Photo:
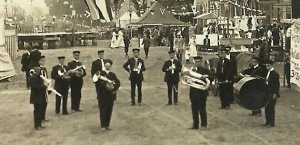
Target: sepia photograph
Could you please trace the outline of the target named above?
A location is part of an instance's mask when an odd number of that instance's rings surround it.
[[[0,0],[0,145],[300,145],[300,0]]]

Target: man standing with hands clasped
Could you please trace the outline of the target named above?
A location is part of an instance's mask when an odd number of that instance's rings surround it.
[[[168,104],[166,105],[172,105],[172,95],[173,97],[175,106],[178,102],[178,84],[180,79],[179,75],[181,71],[182,66],[181,62],[175,59],[175,51],[173,50],[171,50],[169,51],[170,59],[164,63],[162,70],[165,74],[164,80],[167,84],[168,88]]]
[[[128,59],[128,60],[123,66],[123,67],[126,71],[130,73],[130,75],[129,79],[131,83],[131,106],[135,106],[135,95],[136,85],[138,89],[138,104],[141,105],[142,101],[142,81],[144,80],[143,73],[146,69],[144,63],[144,62],[139,56],[140,49],[139,49],[136,48],[132,50],[133,52],[134,57]]]
[[[275,107],[277,100],[280,96],[279,92],[280,84],[279,79],[279,75],[274,69],[273,62],[271,61],[267,61],[266,64],[267,70],[268,68],[268,73],[266,79],[266,83],[268,84],[269,90],[270,99],[268,104],[266,105],[265,110],[266,124],[265,122],[264,126],[269,127],[275,127]]]

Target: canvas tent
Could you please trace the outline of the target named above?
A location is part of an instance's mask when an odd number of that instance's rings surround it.
[[[143,25],[180,25],[188,25],[187,23],[183,22],[182,22],[177,19],[168,11],[166,7],[161,4],[157,1],[144,13],[146,14],[142,15],[140,19],[135,23],[132,24]]]
[[[0,18],[0,81],[11,77],[14,75],[15,75],[15,73],[11,59],[9,55],[6,50],[5,34],[4,25],[4,19],[2,18]]]
[[[137,22],[137,21],[139,18],[136,12],[132,11],[131,19],[129,13],[130,12],[125,12],[120,18],[120,26],[121,28],[125,28],[126,26],[126,25],[130,24],[130,20],[132,24],[133,23]]]

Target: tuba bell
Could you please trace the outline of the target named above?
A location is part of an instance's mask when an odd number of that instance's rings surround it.
[[[200,79],[203,78],[208,78],[208,75],[204,75],[197,73],[191,70],[194,68],[192,68],[190,69],[186,67],[183,67],[182,72],[183,76],[182,79],[182,83],[185,85],[187,85],[191,87],[203,90],[207,90],[208,89],[207,84],[208,83]]]

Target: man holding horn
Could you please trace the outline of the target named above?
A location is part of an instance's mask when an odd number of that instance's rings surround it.
[[[174,100],[174,104],[177,105],[178,101],[178,83],[180,79],[179,75],[181,71],[182,66],[181,62],[175,59],[175,52],[174,50],[170,50],[169,53],[170,59],[164,63],[162,70],[165,74],[164,80],[167,84],[168,88],[168,104],[166,105],[172,105],[172,96]]]
[[[201,128],[206,130],[207,126],[207,120],[206,103],[207,97],[209,94],[208,90],[210,86],[209,73],[209,69],[205,68],[202,62],[202,57],[200,56],[196,56],[198,57],[194,57],[195,65],[191,70],[184,72],[183,71],[183,75],[188,75],[189,77],[185,80],[184,84],[190,85],[190,92],[189,96],[190,96],[191,105],[193,120],[193,125],[190,129],[199,129],[199,115],[200,113],[201,123]]]

